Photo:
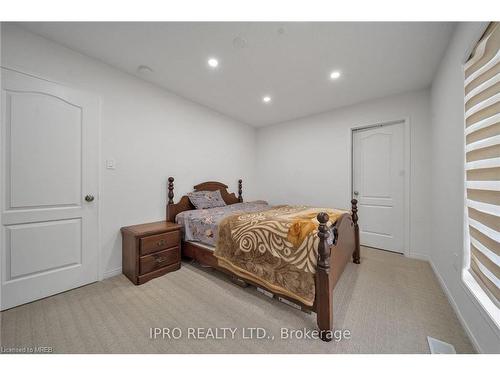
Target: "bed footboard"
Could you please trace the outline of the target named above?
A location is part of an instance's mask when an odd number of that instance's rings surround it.
[[[317,315],[317,322],[320,333],[320,338],[324,341],[331,341],[333,333],[333,290],[351,256],[354,263],[360,264],[359,232],[357,210],[357,202],[354,198],[351,202],[352,206],[352,212],[350,216],[346,214],[338,219],[331,232],[327,225],[329,218],[328,214],[322,212],[318,214],[317,218],[319,222],[318,233],[320,240],[318,246],[318,257],[316,275],[316,289],[315,308]],[[328,239],[333,235],[333,242],[330,246]]]

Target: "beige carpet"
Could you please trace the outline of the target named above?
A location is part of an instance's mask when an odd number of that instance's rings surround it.
[[[427,335],[452,343],[459,353],[471,353],[473,349],[428,263],[379,250],[363,248],[361,266],[349,264],[335,290],[334,305],[335,328],[349,330],[352,338],[329,343],[308,339],[280,339],[280,327],[316,329],[315,314],[307,314],[264,296],[253,288],[239,288],[218,272],[200,268],[185,262],[179,271],[163,276],[141,286],[135,286],[122,275],[15,308],[1,313],[1,344],[3,348],[45,346],[53,347],[54,353],[428,353]],[[189,328],[237,328],[234,339],[200,339],[187,338]],[[182,339],[149,339],[150,327],[182,328]],[[269,338],[256,340],[242,338],[244,327],[262,327]]]

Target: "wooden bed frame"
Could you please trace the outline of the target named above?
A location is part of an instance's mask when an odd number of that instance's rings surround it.
[[[354,263],[360,264],[360,254],[359,233],[357,209],[357,199],[351,199],[351,214],[346,213],[337,220],[332,231],[328,230],[327,224],[329,217],[327,213],[321,212],[316,216],[319,222],[318,231],[319,243],[315,286],[316,294],[313,306],[308,306],[287,296],[283,296],[279,294],[240,276],[235,275],[228,270],[219,266],[217,260],[212,251],[201,245],[191,242],[182,241],[182,255],[195,260],[203,265],[215,268],[235,278],[268,291],[273,294],[292,302],[307,311],[314,311],[317,315],[317,322],[320,333],[320,338],[324,341],[331,341],[333,333],[333,290],[351,256]],[[178,203],[174,203],[174,177],[168,177],[168,203],[166,207],[166,220],[174,223],[176,215],[183,211],[196,209],[185,194]],[[227,205],[243,202],[242,189],[242,182],[241,178],[238,182],[238,196],[227,191],[228,186],[222,183],[213,181],[205,182],[194,186],[194,191],[212,191],[219,190]],[[328,238],[332,232],[334,237],[332,246],[328,244]]]

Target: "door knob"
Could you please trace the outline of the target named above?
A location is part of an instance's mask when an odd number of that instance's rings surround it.
[[[92,195],[86,195],[85,197],[85,201],[90,202],[92,202],[94,200],[94,196]]]
[[[354,191],[353,193],[356,197],[357,195],[358,197],[359,193],[358,191]]]

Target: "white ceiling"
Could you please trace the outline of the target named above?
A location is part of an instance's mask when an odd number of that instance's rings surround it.
[[[96,58],[127,72],[152,82],[186,98],[204,105],[247,124],[262,126],[277,123],[392,94],[428,87],[453,31],[453,23],[247,23],[174,23],[170,22],[152,23],[93,23],[21,23],[23,27],[82,53]],[[220,63],[216,70],[209,69],[207,63],[208,57],[216,57]],[[147,65],[153,69],[152,73],[137,73],[138,65]],[[333,82],[328,77],[332,70],[342,71],[341,77]],[[271,95],[272,101],[269,105],[262,102],[263,95]]]

